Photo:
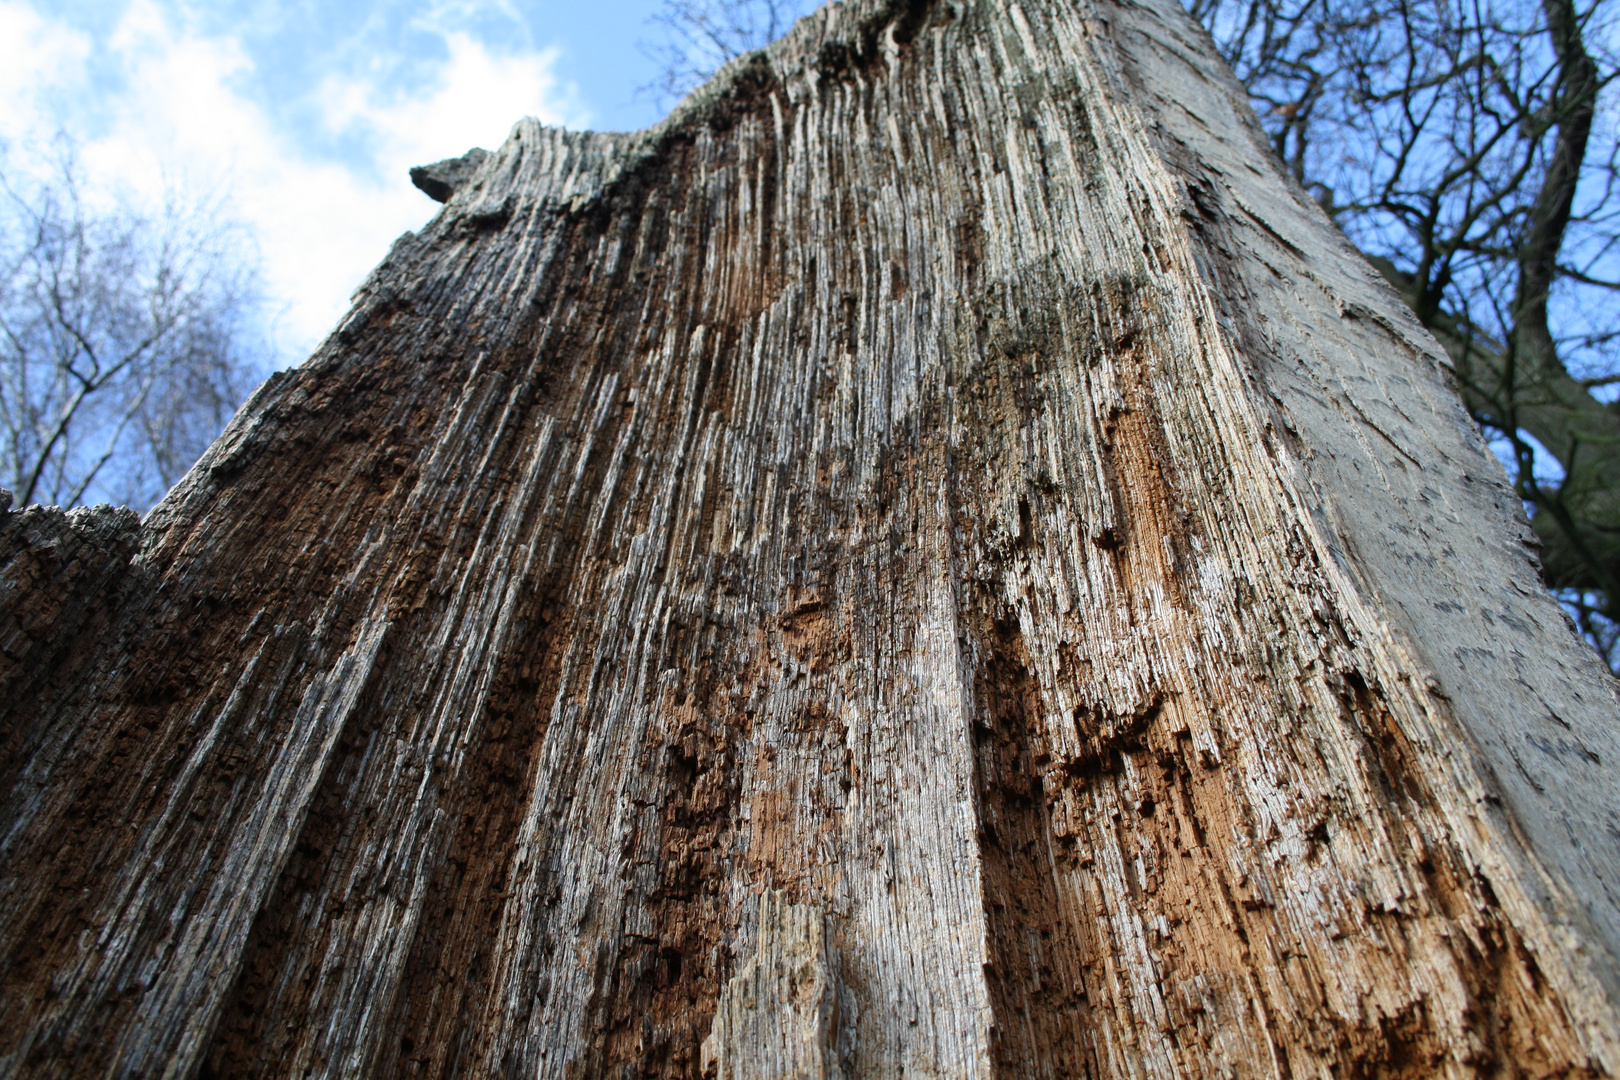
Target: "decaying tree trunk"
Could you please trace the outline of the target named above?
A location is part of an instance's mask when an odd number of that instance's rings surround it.
[[[1538,584],[1513,496],[1449,385],[1444,352],[1269,158],[1238,90],[1174,0],[916,0],[907,6],[855,0],[806,18],[782,44],[732,65],[659,127],[636,135],[570,134],[523,121],[497,153],[437,172],[448,206],[421,235],[402,238],[311,362],[266,384],[189,476],[142,524],[108,511],[11,510],[0,529],[5,766],[0,857],[0,1073],[6,1076],[1127,1077],[1613,1076],[1620,1073],[1620,744],[1615,687]]]

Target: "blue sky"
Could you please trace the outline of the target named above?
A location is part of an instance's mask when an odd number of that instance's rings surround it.
[[[10,170],[22,169],[58,129],[75,137],[88,187],[151,206],[176,189],[198,199],[225,199],[226,212],[245,226],[260,252],[280,362],[296,362],[336,323],[352,290],[400,232],[425,224],[438,207],[408,184],[408,166],[459,154],[476,145],[493,148],[523,114],[576,129],[623,130],[646,126],[662,115],[655,102],[635,93],[656,74],[636,42],[660,40],[647,22],[659,0],[613,0],[587,4],[537,0],[366,0],[350,3],[309,0],[52,0],[0,0],[0,130]]]

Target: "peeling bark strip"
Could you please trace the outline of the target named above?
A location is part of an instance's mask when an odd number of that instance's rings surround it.
[[[758,1075],[740,1039],[788,1001],[806,1075],[986,1077],[1614,1076],[1620,1069],[1616,690],[1537,584],[1512,495],[1448,384],[1443,356],[1395,296],[1271,164],[1237,89],[1176,3],[862,2],[820,11],[775,47],[736,63],[657,128],[635,135],[567,134],[526,121],[486,160],[461,159],[437,220],[395,246],[339,329],[303,369],[273,379],[145,524],[20,510],[0,525],[0,676],[6,755],[0,780],[0,1076],[700,1077],[707,1038],[717,1074]]]

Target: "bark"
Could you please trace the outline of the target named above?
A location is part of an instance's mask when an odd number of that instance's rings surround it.
[[[419,236],[403,236],[313,359],[262,387],[204,459],[134,533],[32,509],[6,518],[4,674],[38,688],[7,701],[0,872],[0,1076],[1264,1076],[1613,1076],[1620,1068],[1616,687],[1537,582],[1516,500],[1450,385],[1444,352],[1277,165],[1209,42],[1172,0],[1123,5],[916,2],[823,8],[770,50],[737,60],[659,127],[633,135],[575,134],[521,122]],[[72,532],[85,551],[58,573],[42,548]],[[84,617],[37,615],[69,592]]]
[[[1434,310],[1423,322],[1451,357],[1461,396],[1474,415],[1507,431],[1526,431],[1551,452],[1565,472],[1565,480],[1554,488],[1528,483],[1520,494],[1540,505],[1530,524],[1536,535],[1543,580],[1553,589],[1599,590],[1612,597],[1620,596],[1620,454],[1620,411],[1599,400],[1559,362],[1546,331],[1544,304],[1540,328],[1548,348],[1528,373],[1518,357],[1525,349],[1509,352],[1457,316]],[[1373,256],[1368,259],[1416,311],[1415,277],[1399,270],[1386,258]]]

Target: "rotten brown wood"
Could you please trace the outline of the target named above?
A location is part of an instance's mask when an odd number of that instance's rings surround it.
[[[1515,499],[1451,388],[1442,351],[1269,157],[1238,90],[1175,2],[859,1],[823,9],[766,52],[738,60],[655,129],[631,135],[569,134],[530,122],[453,184],[433,224],[400,240],[315,357],[263,387],[183,483],[139,525],[111,511],[10,510],[1,526],[0,1077],[678,1076],[759,1071],[733,1033],[776,1029],[807,1076],[1587,1077],[1620,1073],[1620,809],[1616,688],[1538,584]]]

